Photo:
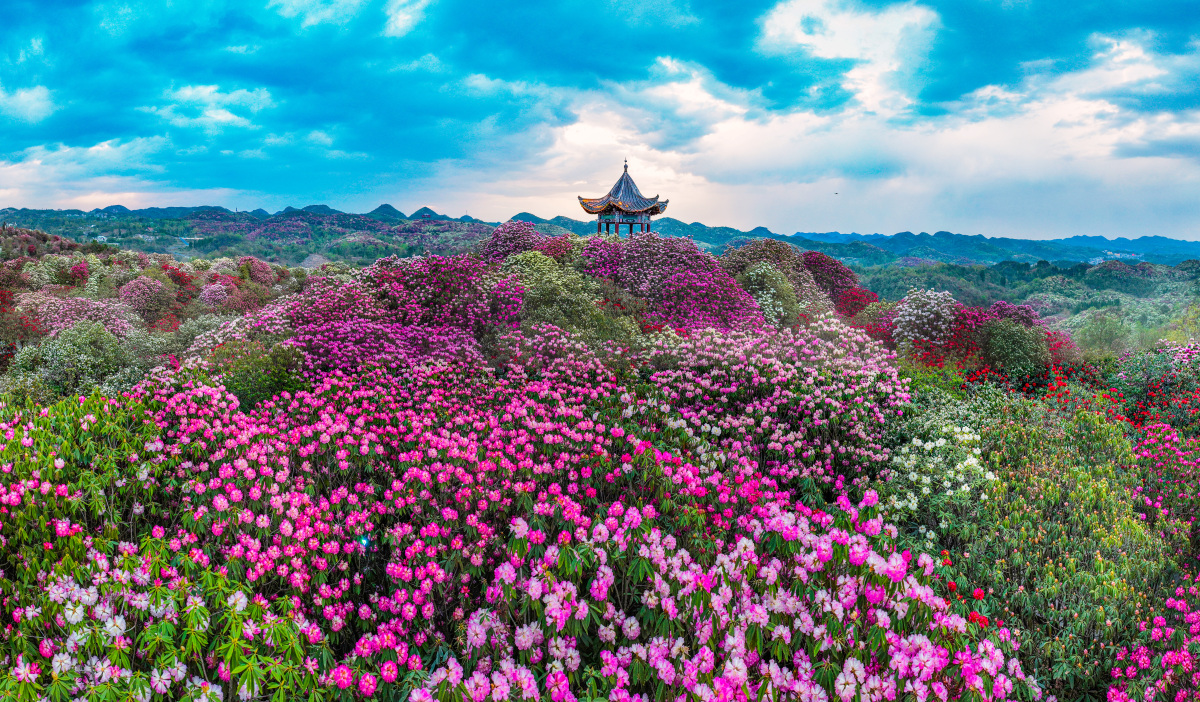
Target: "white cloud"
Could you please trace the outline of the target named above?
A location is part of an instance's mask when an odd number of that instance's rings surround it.
[[[308,134],[307,139],[310,143],[321,146],[327,147],[333,145],[333,140],[325,131],[315,130]]]
[[[0,115],[4,115],[16,120],[28,123],[36,123],[46,118],[55,110],[50,91],[44,86],[18,89],[12,92],[7,92],[0,85]]]
[[[249,118],[233,110],[237,110],[253,114],[275,105],[269,91],[263,87],[252,90],[240,89],[223,94],[217,85],[196,85],[169,91],[164,96],[173,103],[162,107],[145,107],[141,109],[159,116],[176,126],[202,129],[210,133],[216,133],[227,127],[257,128]]]
[[[762,21],[763,33],[760,43],[762,49],[769,52],[786,52],[801,46],[817,58],[854,60],[859,63],[844,75],[843,87],[856,95],[860,103],[868,110],[893,113],[906,108],[911,101],[898,80],[902,71],[913,69],[922,59],[941,21],[935,11],[911,1],[889,5],[877,11],[854,8],[848,0],[786,0],[772,9]]]
[[[646,84],[627,96],[608,89],[580,95],[572,107],[579,120],[554,130],[549,145],[536,163],[512,164],[502,172],[473,172],[468,164],[445,163],[425,198],[487,218],[502,218],[520,210],[585,219],[574,197],[602,195],[620,173],[621,158],[630,158],[630,171],[644,192],[670,198],[669,217],[749,228],[762,224],[782,233],[831,230],[887,233],[945,229],[961,233],[1043,238],[1081,234],[1136,237],[1147,233],[1200,239],[1200,159],[1184,154],[1129,157],[1130,147],[1172,140],[1200,144],[1200,111],[1144,113],[1126,107],[1111,95],[1153,91],[1189,59],[1157,54],[1137,40],[1096,37],[1091,62],[1079,70],[1060,75],[1036,74],[1016,85],[984,86],[950,107],[948,115],[897,122],[886,115],[852,106],[841,113],[800,111],[766,116],[743,108],[750,100],[664,58],[668,83]],[[713,117],[695,121],[701,131],[685,144],[659,147],[658,125],[697,114]],[[650,118],[639,102],[670,110]],[[454,191],[435,187],[438,181],[455,183]]]
[[[280,15],[289,18],[300,18],[302,27],[307,27],[324,23],[342,24],[355,16],[367,0],[271,0],[268,4],[268,8],[277,8]]]
[[[424,10],[431,4],[432,0],[389,0],[386,9],[388,19],[384,31],[384,35],[398,37],[403,36],[413,29],[424,17]]]
[[[162,171],[158,158],[172,146],[163,136],[122,141],[112,140],[85,147],[70,147],[62,145],[42,145],[26,149],[15,160],[0,160],[0,202],[18,203],[22,206],[89,209],[121,203],[130,208],[174,205],[184,202],[198,203],[227,202],[236,192],[228,189],[178,189],[154,180],[154,176]]]

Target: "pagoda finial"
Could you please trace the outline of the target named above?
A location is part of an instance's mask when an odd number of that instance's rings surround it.
[[[624,171],[627,172],[628,170],[628,162],[627,157],[624,161]]]

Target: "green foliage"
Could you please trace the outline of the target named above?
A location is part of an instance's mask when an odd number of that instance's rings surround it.
[[[967,394],[963,387],[965,380],[965,374],[963,370],[953,367],[937,367],[915,362],[909,359],[902,359],[898,365],[898,372],[901,377],[910,379],[909,391],[915,398],[928,394],[937,394],[959,400],[966,399]]]
[[[1103,314],[1094,314],[1090,320],[1074,334],[1073,338],[1089,360],[1108,358],[1114,358],[1124,353],[1130,342],[1130,329],[1113,315]]]
[[[735,278],[741,287],[753,296],[761,309],[765,320],[770,324],[779,327],[789,326],[796,323],[800,314],[800,309],[795,292],[787,277],[768,262],[758,262]]]
[[[1151,295],[1156,287],[1156,282],[1147,272],[1142,270],[1140,266],[1136,268],[1119,261],[1107,261],[1088,270],[1084,278],[1084,282],[1087,286],[1097,290],[1112,290],[1142,297]]]
[[[860,284],[879,295],[882,300],[899,301],[912,289],[932,289],[948,291],[960,302],[969,306],[986,306],[998,300],[1015,301],[1004,277],[983,266],[960,266],[948,264],[935,264],[919,266],[891,266],[868,269],[860,273]]]
[[[0,424],[17,427],[18,439],[0,445],[0,460],[18,481],[54,486],[55,493],[32,490],[18,503],[10,503],[3,516],[6,548],[0,550],[0,594],[9,609],[21,612],[19,634],[0,639],[0,658],[12,662],[17,656],[51,666],[39,653],[39,642],[73,631],[79,649],[60,652],[72,661],[105,660],[130,672],[89,690],[88,700],[150,699],[151,682],[170,669],[181,674],[168,699],[212,699],[201,693],[212,673],[196,663],[206,655],[223,662],[233,674],[232,684],[275,700],[306,699],[295,691],[321,687],[314,675],[304,669],[305,657],[329,658],[328,646],[312,644],[301,634],[287,597],[269,605],[218,565],[197,560],[178,544],[151,535],[151,525],[176,521],[175,503],[163,489],[163,482],[176,479],[177,460],[156,454],[162,446],[142,404],[91,397],[82,402],[72,398],[39,409],[23,404],[0,404]],[[48,699],[60,702],[74,698],[75,664],[43,686],[5,676],[0,698],[17,701]],[[78,592],[107,607],[105,618],[84,616],[81,603],[40,586],[43,576],[51,573],[64,592]],[[130,656],[132,638],[149,656]],[[259,636],[246,637],[247,623],[259,631]],[[113,639],[124,634],[124,646]]]
[[[725,270],[741,282],[741,276],[760,264],[766,263],[783,275],[789,283],[800,312],[812,318],[832,310],[833,304],[828,295],[819,288],[812,274],[804,264],[801,250],[792,244],[772,239],[757,239],[743,243],[739,247],[728,250],[720,257],[720,263]],[[745,289],[753,295],[753,290]]]
[[[47,388],[58,396],[86,394],[90,393],[119,371],[130,365],[129,355],[119,339],[97,322],[82,321],[57,335],[47,339],[38,345],[24,347],[13,360],[13,372],[38,374]]]
[[[539,251],[528,251],[506,258],[500,269],[500,275],[516,275],[523,288],[521,318],[522,326],[528,329],[540,324],[548,324],[579,334],[592,343],[607,339],[628,338],[637,328],[633,315],[638,311],[638,305],[627,295],[622,295],[614,290],[602,290],[601,284]]]
[[[213,374],[218,376],[227,391],[237,397],[241,410],[247,411],[262,402],[283,392],[294,392],[307,388],[309,384],[300,373],[304,355],[292,345],[276,344],[269,349],[260,342],[235,340],[222,345],[212,354]]]
[[[1169,543],[1146,527],[1132,498],[1136,478],[1125,469],[1133,462],[1132,448],[1119,425],[1108,423],[1099,415],[1082,411],[1070,417],[1036,403],[991,392],[966,404],[956,403],[933,407],[910,418],[909,435],[948,420],[970,420],[982,436],[982,468],[997,476],[974,504],[950,500],[918,502],[930,510],[916,515],[906,531],[912,544],[924,548],[929,535],[914,531],[912,524],[947,524],[936,532],[935,547],[948,550],[951,564],[940,569],[945,578],[955,581],[960,595],[981,587],[987,596],[977,603],[968,596],[965,605],[1020,632],[1026,670],[1034,671],[1050,693],[1068,697],[1105,688],[1117,648],[1137,636],[1137,622],[1152,615],[1149,595],[1170,582],[1174,571],[1172,556],[1181,544]]]
[[[49,387],[41,374],[36,372],[14,370],[0,377],[0,402],[21,405],[25,404],[38,405],[52,404],[57,398],[55,391]]]
[[[1012,377],[1026,377],[1040,374],[1051,361],[1045,330],[1039,326],[1027,327],[1009,319],[999,319],[986,322],[978,333],[981,359],[987,364],[997,369],[1002,370]]]

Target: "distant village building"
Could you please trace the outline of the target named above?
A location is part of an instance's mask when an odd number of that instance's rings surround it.
[[[619,236],[622,225],[628,225],[628,231],[631,236],[636,226],[640,232],[650,231],[650,218],[665,211],[669,201],[665,200],[660,201],[657,195],[652,198],[644,197],[628,173],[628,164],[626,160],[622,176],[605,196],[591,199],[580,196],[579,200],[583,209],[590,214],[597,215],[597,233],[615,233]]]

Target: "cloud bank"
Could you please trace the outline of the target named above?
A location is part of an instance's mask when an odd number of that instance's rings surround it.
[[[1057,4],[972,0],[719,2],[715,1],[483,3],[460,0],[273,0],[260,4],[213,1],[131,5],[18,0],[0,5],[0,206],[57,207],[217,204],[245,208],[325,203],[346,210],[367,210],[382,202],[496,219],[521,211],[585,218],[574,196],[603,194],[616,178],[624,157],[642,189],[672,199],[672,215],[691,221],[782,231],[951,231],[1022,237],[1163,235],[1200,240],[1200,8],[1192,2]]]

